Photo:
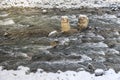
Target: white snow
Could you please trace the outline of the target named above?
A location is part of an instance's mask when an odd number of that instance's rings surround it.
[[[104,70],[102,69],[96,69],[95,71],[95,75],[98,76],[102,76],[104,74]]]
[[[1,68],[3,67],[0,67],[0,76],[0,80],[120,80],[120,72],[118,73],[114,73],[116,72],[112,69],[108,69],[110,70],[104,72],[104,71],[100,70],[96,71],[98,72],[102,72],[101,71],[105,73],[103,74],[105,75],[99,76],[95,76],[95,74],[90,74],[89,72],[83,71],[76,72],[74,71],[69,71],[63,72],[59,70],[59,71],[55,73],[51,72],[46,72],[41,69],[38,69],[37,72],[33,73],[34,72],[29,72],[29,69],[30,68],[21,66],[17,69],[19,70],[2,70]]]
[[[117,7],[120,3],[120,0],[0,0],[0,8],[5,8],[14,7],[12,6],[17,7],[35,7],[50,8],[54,8],[52,7],[61,8],[80,8],[84,6],[85,7],[90,7],[88,8],[93,7],[108,7],[112,5],[113,4],[115,4]]]

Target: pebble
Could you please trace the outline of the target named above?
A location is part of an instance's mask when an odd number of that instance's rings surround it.
[[[50,37],[56,36],[58,33],[56,30],[51,32],[47,35]]]
[[[103,69],[96,69],[94,73],[95,73],[95,76],[101,76],[105,74],[103,73],[105,73]]]
[[[47,14],[45,13],[49,12],[45,9],[43,9],[42,12],[43,14]]]

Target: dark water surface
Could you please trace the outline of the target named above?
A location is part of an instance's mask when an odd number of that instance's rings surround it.
[[[60,70],[64,71],[69,70],[73,70],[78,71],[82,69],[82,68],[88,71],[93,72],[91,71],[97,68],[101,68],[105,70],[109,68],[113,68],[117,71],[119,71],[120,69],[120,16],[119,11],[113,11],[110,9],[105,8],[97,9],[83,9],[71,10],[49,9],[47,13],[42,13],[42,9],[19,9],[13,8],[15,9],[1,10],[0,13],[0,66],[4,66],[5,69],[15,69],[19,66],[21,65],[30,67],[32,72],[33,71],[37,70],[35,69],[41,68],[45,70],[46,71],[55,71]],[[72,28],[76,28],[78,18],[79,14],[85,14],[89,17],[90,21],[89,25],[90,29],[87,30],[82,32],[73,34],[66,35],[62,35],[51,37],[47,37],[50,32],[55,30],[60,31],[60,17],[66,14],[69,18],[70,22]],[[52,48],[49,43],[53,41],[58,41],[59,45],[55,48]],[[90,66],[93,66],[93,69],[90,68]]]

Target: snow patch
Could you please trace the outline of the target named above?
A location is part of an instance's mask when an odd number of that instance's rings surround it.
[[[19,66],[20,70],[0,70],[0,80],[120,80],[120,72],[118,73],[114,73],[116,72],[112,69],[107,70],[109,71],[98,70],[95,72],[99,73],[104,72],[104,75],[99,76],[95,76],[95,73],[93,74],[88,73],[90,72],[82,71],[77,72],[73,71],[69,71],[63,72],[59,70],[57,73],[50,72],[46,72],[41,69],[40,68],[37,72],[33,73],[31,71],[28,75],[28,73],[26,73],[29,69],[29,68],[21,66],[20,67]]]

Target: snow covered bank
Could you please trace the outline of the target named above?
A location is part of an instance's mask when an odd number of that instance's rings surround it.
[[[16,7],[33,7],[48,8],[79,8],[83,6],[86,7],[90,7],[88,8],[93,7],[108,7],[112,5],[113,4],[117,6],[120,5],[120,0],[1,0],[0,3],[0,8],[8,8],[13,6]]]
[[[0,67],[0,80],[120,80],[120,71],[119,73],[115,73],[113,69],[109,69],[108,71],[105,71],[104,75],[100,76],[95,76],[95,74],[91,74],[85,71],[73,72],[75,71],[69,71],[63,72],[59,71],[56,73],[48,72],[50,73],[45,72],[41,69],[38,69],[37,72],[33,73],[31,73],[33,72],[29,73],[29,68],[21,66],[17,68],[19,69],[17,70],[2,70],[2,67]]]

